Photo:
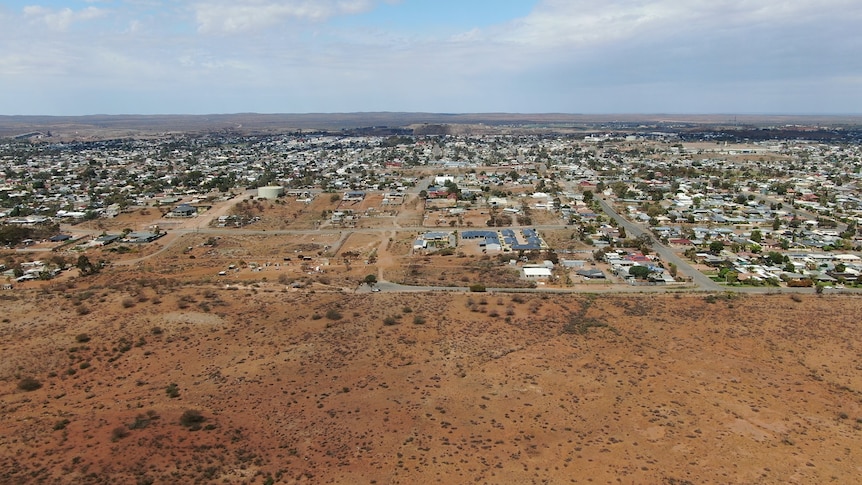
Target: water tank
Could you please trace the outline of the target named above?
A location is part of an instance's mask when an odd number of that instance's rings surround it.
[[[284,188],[281,186],[265,186],[258,188],[258,197],[268,199],[276,199],[284,193]]]

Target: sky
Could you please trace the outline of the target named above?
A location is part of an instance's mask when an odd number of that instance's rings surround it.
[[[0,115],[161,114],[399,112],[484,113],[807,114],[862,114],[862,2],[856,0],[183,0],[4,0],[0,6]]]

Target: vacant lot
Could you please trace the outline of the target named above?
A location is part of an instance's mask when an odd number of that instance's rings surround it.
[[[0,300],[0,451],[0,481],[58,483],[263,483],[270,475],[276,483],[572,483],[850,483],[858,480],[862,432],[860,339],[857,324],[862,299],[853,296],[775,295],[732,298],[699,295],[589,296],[482,294],[404,294],[289,291],[275,282],[233,286],[175,283],[171,279],[141,276],[119,284],[113,277],[96,276],[35,291],[6,292]]]

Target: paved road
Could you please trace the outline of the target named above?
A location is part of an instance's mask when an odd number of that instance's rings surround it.
[[[627,220],[619,214],[602,198],[597,198],[600,205],[607,215],[613,218],[619,225],[623,227],[629,237],[637,237],[643,234],[647,234],[653,242],[652,248],[661,258],[665,263],[672,263],[676,265],[679,272],[686,276],[702,290],[713,291],[724,291],[729,289],[718,284],[702,273],[694,268],[681,258],[673,251],[656,240],[646,231],[641,226]]]

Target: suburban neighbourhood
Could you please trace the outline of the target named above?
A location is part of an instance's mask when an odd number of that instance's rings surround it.
[[[752,130],[674,130],[669,127],[604,126],[581,134],[422,134],[424,130],[388,135],[313,133],[250,135],[216,133],[78,142],[53,142],[42,133],[29,133],[0,143],[0,242],[7,250],[2,273],[6,284],[51,279],[74,267],[81,256],[106,265],[172,234],[266,231],[284,238],[311,230],[340,235],[390,229],[395,238],[408,237],[411,250],[395,263],[406,267],[412,258],[490,257],[502,271],[518,271],[521,286],[565,289],[581,284],[698,288],[694,272],[707,276],[715,288],[791,287],[846,290],[862,283],[862,238],[859,227],[862,205],[859,183],[862,154],[857,132],[813,126],[767,127]],[[317,257],[316,267],[351,263],[332,245]],[[380,269],[380,280],[411,285],[409,279]],[[277,215],[263,206],[284,209]],[[487,282],[461,281],[461,286]],[[377,257],[375,248],[363,256]]]

